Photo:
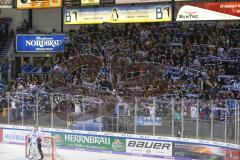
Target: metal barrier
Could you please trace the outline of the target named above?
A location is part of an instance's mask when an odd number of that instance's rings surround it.
[[[42,127],[61,128],[81,130],[91,130],[98,131],[119,132],[133,134],[138,134],[179,137],[201,139],[220,141],[229,143],[240,144],[239,137],[240,128],[239,123],[240,118],[239,107],[240,101],[228,99],[226,100],[214,100],[206,101],[198,99],[189,99],[183,98],[179,99],[171,98],[147,97],[149,98],[106,96],[91,97],[80,95],[73,95],[58,93],[37,93],[33,94],[27,93],[13,92],[8,95],[7,99],[2,100],[2,110],[0,116],[0,123],[5,124],[31,126],[37,125]]]

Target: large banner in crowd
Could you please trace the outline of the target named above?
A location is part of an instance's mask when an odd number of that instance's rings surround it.
[[[64,52],[65,35],[63,34],[51,34],[47,35],[37,34],[20,34],[16,36],[16,51],[19,52]]]
[[[0,8],[12,8],[13,3],[12,2],[14,1],[10,0],[0,0]]]
[[[181,3],[176,6],[177,14],[176,21],[192,21],[211,20],[239,20],[240,18],[240,2],[213,2],[209,3]]]
[[[62,7],[62,0],[43,0],[39,1],[25,0],[17,0],[17,9],[28,9],[43,8],[53,8]]]
[[[67,24],[91,24],[112,23],[128,23],[149,22],[162,22],[171,21],[172,19],[172,5],[168,4],[164,5],[149,5],[127,6],[113,6],[109,7],[93,8],[88,8],[70,9],[66,9],[64,15],[64,23]]]

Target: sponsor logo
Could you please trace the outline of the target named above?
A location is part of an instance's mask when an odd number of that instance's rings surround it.
[[[63,52],[64,50],[65,37],[63,34],[55,35],[40,35],[34,34],[32,35],[17,35],[16,40],[17,41],[16,46],[16,50],[19,52],[55,52],[53,51],[59,52],[59,51]]]
[[[159,141],[143,140],[127,139],[126,147],[126,151],[129,153],[145,154],[149,155],[164,156],[172,156],[172,142],[163,142]]]
[[[115,139],[117,140],[113,141],[112,145],[112,149],[115,151],[124,151],[125,149],[125,144],[119,139]]]
[[[53,136],[56,140],[56,145],[61,145],[65,142],[64,141],[60,134],[57,134]]]
[[[30,134],[30,131],[24,131],[12,130],[4,129],[3,132],[3,141],[6,142],[11,142],[20,143],[24,143],[25,141],[25,137]]]
[[[165,150],[170,150],[171,144],[168,143],[156,142],[140,141],[129,141],[127,146],[130,147],[142,148],[153,149],[158,149],[162,150],[167,149]]]
[[[81,135],[77,135],[65,134],[65,141],[76,143],[85,143],[92,144],[105,145],[109,145],[110,143],[110,138],[106,137],[89,136]]]
[[[26,40],[26,46],[42,47],[50,46],[51,47],[61,46],[63,42],[62,40],[55,40],[52,38],[46,38],[36,37],[36,40]]]
[[[180,19],[198,19],[197,11],[195,11],[187,10],[183,12],[186,14],[180,14],[178,15]]]

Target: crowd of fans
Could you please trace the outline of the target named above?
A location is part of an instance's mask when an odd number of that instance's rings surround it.
[[[37,75],[33,76],[27,74],[26,70],[33,70],[32,65],[25,63],[22,66],[22,72],[11,86],[11,92],[25,92],[32,94],[39,92],[61,92],[65,94],[82,94],[89,97],[93,96],[110,100],[114,97],[121,97],[129,106],[127,114],[134,115],[133,97],[137,97],[145,99],[139,106],[138,115],[151,117],[152,114],[167,119],[172,117],[172,106],[170,105],[170,98],[174,97],[176,101],[175,110],[176,114],[174,115],[176,119],[181,118],[182,106],[181,98],[184,98],[184,119],[195,119],[199,116],[200,119],[209,120],[212,112],[214,116],[214,120],[225,120],[225,112],[230,116],[234,116],[237,111],[237,102],[234,100],[240,100],[240,81],[239,77],[240,65],[239,61],[240,47],[240,23],[227,23],[219,25],[215,23],[204,24],[192,23],[162,23],[160,24],[154,23],[152,24],[139,24],[115,25],[107,24],[100,26],[82,26],[76,31],[69,31],[70,41],[65,44],[65,52],[56,56],[50,71],[42,76]],[[23,32],[30,30],[26,22],[19,28],[17,32]],[[152,110],[153,103],[146,97],[157,97],[156,110]],[[162,105],[160,99],[168,98],[168,105]],[[116,104],[111,107],[114,109]]]

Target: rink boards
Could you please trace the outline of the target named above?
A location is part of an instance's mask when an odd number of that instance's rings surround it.
[[[240,146],[238,145],[212,141],[180,138],[153,136],[142,135],[126,134],[116,133],[102,132],[84,131],[61,129],[40,128],[44,135],[42,136],[51,136],[56,138],[56,145],[60,148],[89,151],[109,153],[128,155],[136,155],[148,157],[152,157],[168,159],[172,158],[179,159],[209,159],[240,160]],[[0,142],[4,143],[19,144],[24,144],[25,140],[25,136],[30,134],[32,129],[31,127],[20,126],[0,125]]]

